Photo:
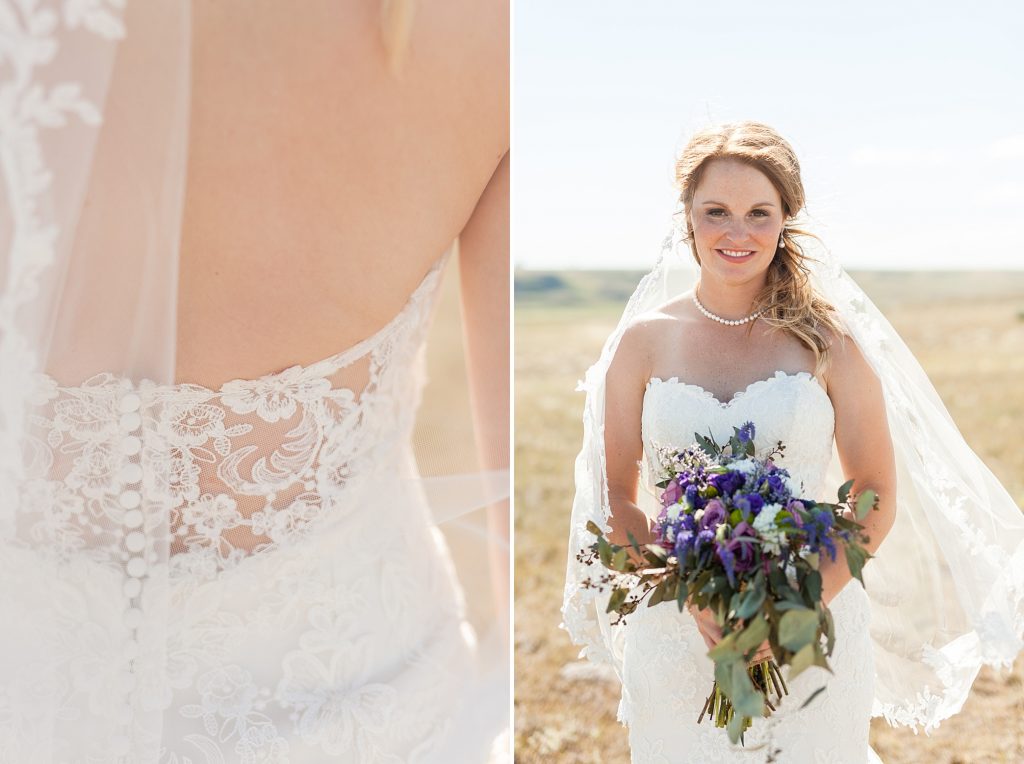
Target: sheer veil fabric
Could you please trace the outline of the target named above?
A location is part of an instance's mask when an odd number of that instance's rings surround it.
[[[891,724],[929,731],[960,709],[982,664],[1009,668],[1024,644],[1024,515],[994,475],[967,445],[921,366],[880,311],[842,267],[837,256],[811,236],[800,236],[797,243],[812,259],[810,276],[815,289],[837,309],[842,324],[881,380],[897,465],[897,515],[894,527],[863,572],[871,608],[870,632],[874,649],[876,676],[872,715],[885,717]],[[640,280],[618,324],[577,389],[584,392],[583,443],[575,463],[575,494],[571,519],[562,625],[590,660],[610,664],[622,679],[622,627],[611,627],[603,595],[580,585],[592,570],[577,561],[576,552],[593,542],[586,522],[590,520],[607,529],[609,513],[603,435],[606,372],[625,328],[638,316],[691,289],[699,275],[685,241],[684,214],[680,205],[655,267]],[[844,479],[834,443],[825,485],[838,488]],[[640,506],[650,517],[656,514],[654,496],[641,491]]]
[[[507,461],[508,444],[475,444],[459,312],[443,299],[441,284],[457,258],[456,245],[438,259],[395,320],[367,341],[323,362],[212,390],[175,381],[179,256],[188,138],[192,33],[190,3],[173,0],[0,1],[0,364],[0,619],[0,760],[35,762],[88,760],[150,762],[167,760],[164,709],[182,659],[170,645],[182,626],[178,584],[190,557],[184,554],[182,497],[238,509],[245,523],[208,538],[207,574],[264,566],[274,576],[276,552],[329,537],[332,519],[317,517],[318,508],[394,499],[394,514],[368,520],[367,535],[381,538],[360,561],[347,560],[348,549],[329,545],[323,554],[336,556],[331,581],[343,588],[343,571],[389,562],[414,568],[417,559],[387,559],[389,534],[414,534],[437,568],[439,634],[450,625],[470,647],[454,681],[449,726],[485,743],[508,729],[508,623],[498,616],[509,604],[492,571],[491,558],[507,556],[507,542],[487,521],[488,508],[509,500],[509,470],[484,466]],[[379,687],[316,717],[309,702],[299,724],[315,724],[324,750],[345,761],[375,748],[370,736],[392,698]],[[286,755],[254,711],[245,721],[216,730],[236,756]],[[229,499],[201,493],[207,470],[242,487]],[[458,734],[450,734],[417,761],[449,760],[460,753]],[[256,461],[262,443],[244,441],[259,426],[286,445]],[[410,3],[399,2],[398,23],[408,24]],[[252,504],[254,485],[270,495]],[[88,750],[60,746],[88,739]],[[182,467],[182,449],[198,460]],[[218,725],[197,709],[199,723]],[[110,694],[125,700],[111,711]],[[401,399],[393,412],[381,404]],[[395,609],[407,600],[396,590]]]

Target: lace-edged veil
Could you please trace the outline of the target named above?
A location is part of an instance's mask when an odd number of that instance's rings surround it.
[[[0,714],[23,732],[13,739],[0,738],[0,760],[49,761],[60,754],[47,749],[48,730],[71,723],[80,710],[61,706],[65,691],[82,666],[72,666],[85,612],[75,612],[71,602],[99,609],[113,607],[95,592],[77,592],[75,584],[107,574],[113,582],[125,575],[126,560],[137,559],[146,583],[125,616],[142,646],[108,645],[112,655],[126,649],[147,650],[154,666],[167,661],[169,524],[167,507],[138,489],[144,481],[138,438],[125,435],[121,453],[102,453],[88,468],[117,478],[133,532],[91,517],[90,542],[83,554],[61,559],[37,532],[41,524],[60,529],[64,514],[81,509],[62,503],[55,483],[47,495],[25,487],[28,474],[46,470],[46,444],[37,440],[40,411],[53,399],[55,386],[78,386],[103,373],[118,383],[119,426],[133,430],[139,385],[175,385],[179,255],[188,152],[192,41],[190,4],[173,0],[64,2],[0,2],[0,164],[4,177],[0,200],[0,610],[6,624],[0,639]],[[418,375],[430,375],[417,420],[418,472],[401,475],[429,500],[435,527],[448,538],[454,574],[465,587],[465,605],[479,645],[477,680],[466,684],[476,713],[469,721],[498,732],[508,725],[508,622],[494,614],[508,611],[505,575],[491,560],[507,558],[507,536],[486,514],[508,500],[508,443],[472,447],[472,418],[462,345],[453,340],[436,366],[432,348],[416,367]],[[128,738],[112,737],[106,760],[156,761],[165,688],[155,676],[122,679],[138,683]],[[460,336],[461,315],[442,306],[435,315],[434,335]],[[32,704],[13,707],[12,697],[32,697]]]
[[[1009,668],[1024,644],[1024,514],[990,470],[966,443],[921,366],[885,317],[841,265],[838,257],[817,239],[803,235],[795,239],[810,260],[810,277],[815,290],[838,310],[838,318],[881,380],[897,467],[896,523],[863,572],[871,607],[871,630],[876,670],[872,716],[884,716],[890,723],[929,731],[960,709],[982,664]],[[594,571],[577,560],[576,553],[594,542],[587,521],[608,529],[609,508],[603,433],[606,373],[625,328],[638,316],[691,289],[699,275],[685,237],[685,216],[680,202],[656,264],[638,283],[617,325],[577,389],[585,393],[582,446],[575,462],[575,493],[571,516],[562,626],[590,660],[610,665],[622,680],[622,626],[612,626],[605,609],[607,595],[580,586]],[[825,485],[837,488],[845,481],[834,442]],[[640,507],[651,517],[656,513],[654,495],[640,490]]]

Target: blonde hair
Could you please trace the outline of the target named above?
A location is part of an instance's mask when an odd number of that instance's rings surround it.
[[[381,0],[380,7],[380,16],[381,34],[389,67],[394,76],[400,77],[409,45],[412,29],[415,6],[415,0]]]
[[[767,177],[780,194],[785,219],[793,218],[804,208],[805,196],[798,160],[790,144],[768,125],[753,120],[718,125],[701,130],[692,137],[676,161],[676,179],[684,206],[687,230],[692,256],[700,264],[690,217],[693,196],[710,162],[716,159],[734,159],[757,169]],[[787,222],[783,230],[784,247],[778,247],[767,272],[765,287],[755,296],[751,311],[763,311],[761,319],[772,328],[790,333],[815,353],[815,375],[828,365],[830,357],[828,329],[842,341],[844,333],[836,317],[835,307],[815,293],[809,278],[808,257],[799,246],[795,236],[810,236],[822,241],[815,233]],[[754,325],[748,324],[748,334]]]

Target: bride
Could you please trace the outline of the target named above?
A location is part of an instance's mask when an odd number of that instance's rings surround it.
[[[691,138],[676,165],[681,197],[679,231],[665,243],[670,258],[684,242],[698,272],[696,278],[664,256],[640,284],[598,362],[587,374],[584,446],[579,456],[564,607],[565,626],[591,659],[612,663],[623,685],[619,719],[628,725],[632,759],[635,763],[765,761],[878,762],[868,742],[870,717],[883,714],[892,724],[933,727],[960,708],[981,663],[1012,663],[1024,631],[1024,518],[1007,494],[964,443],[910,352],[828,252],[816,259],[816,239],[796,223],[805,200],[797,158],[788,143],[771,128],[755,121],[709,127]],[[842,553],[822,563],[823,598],[833,615],[837,638],[831,661],[832,675],[814,666],[795,679],[778,711],[746,732],[746,748],[731,746],[723,730],[696,722],[715,671],[706,651],[723,638],[710,611],[642,606],[624,625],[610,625],[599,597],[579,584],[587,575],[574,555],[590,543],[585,524],[592,519],[608,529],[613,543],[653,539],[656,445],[688,446],[698,432],[722,443],[747,420],[755,423],[757,456],[765,456],[779,440],[786,446],[780,461],[809,497],[828,498],[849,478],[855,491],[876,490],[880,507],[865,520],[872,559],[865,568],[865,588],[852,579]],[[771,656],[766,641],[753,660]],[[957,587],[944,604],[937,593]]]
[[[508,330],[508,10],[500,3],[455,2],[417,8],[414,0],[281,3],[148,1],[0,3],[3,197],[0,206],[0,620],[0,762],[484,762],[507,723]],[[440,294],[446,277],[459,279],[465,331]]]

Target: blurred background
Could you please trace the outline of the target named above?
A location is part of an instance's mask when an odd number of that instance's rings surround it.
[[[654,263],[674,205],[673,158],[692,132],[709,124],[741,119],[770,123],[790,141],[800,158],[808,198],[807,219],[894,325],[925,368],[966,439],[1024,507],[1024,450],[1016,446],[1024,421],[1024,106],[1022,93],[1024,6],[994,2],[831,5],[806,2],[705,4],[690,8],[665,0],[638,3],[516,0],[513,36],[513,256],[515,264],[515,678],[516,760],[520,762],[627,762],[626,730],[614,718],[620,690],[616,679],[584,662],[559,626],[575,456],[581,443],[583,395],[573,388],[596,357],[642,273]],[[873,720],[872,745],[887,764],[907,762],[1024,762],[1024,662],[1022,657],[1011,672],[982,671],[962,712],[926,737]]]

